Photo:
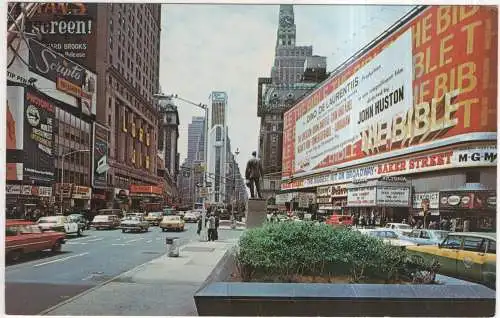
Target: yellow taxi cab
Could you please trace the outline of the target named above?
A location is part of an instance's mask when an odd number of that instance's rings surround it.
[[[185,222],[182,220],[181,216],[175,215],[167,215],[169,216],[164,216],[162,220],[159,225],[159,226],[162,230],[163,231],[175,230],[176,231],[184,231]]]
[[[409,253],[422,257],[428,260],[437,260],[440,265],[439,273],[450,276],[481,283],[494,288],[496,277],[496,233],[478,232],[454,232],[448,234],[446,238],[438,245],[407,246],[406,248]]]

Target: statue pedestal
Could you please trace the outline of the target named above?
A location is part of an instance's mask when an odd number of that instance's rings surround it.
[[[266,200],[262,199],[249,199],[247,203],[246,220],[246,228],[248,229],[262,226],[267,219],[266,206]]]

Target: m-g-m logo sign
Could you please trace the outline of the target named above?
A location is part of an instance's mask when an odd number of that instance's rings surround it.
[[[486,164],[496,164],[497,158],[497,152],[496,147],[488,147],[486,148],[477,148],[469,149],[457,152],[458,159],[458,163],[461,164],[481,163]]]

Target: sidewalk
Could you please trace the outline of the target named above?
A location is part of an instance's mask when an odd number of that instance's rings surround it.
[[[179,258],[170,258],[166,254],[160,257],[124,273],[103,285],[77,296],[42,313],[51,316],[73,315],[98,316],[102,315],[111,316],[118,316],[122,315],[131,316],[197,316],[193,295],[196,291],[208,277],[219,261],[225,254],[227,250],[236,245],[238,239],[233,238],[210,242],[191,242],[181,247]]]

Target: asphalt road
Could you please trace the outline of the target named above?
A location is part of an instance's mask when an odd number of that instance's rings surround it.
[[[20,315],[35,315],[46,309],[133,268],[160,256],[166,252],[165,237],[179,237],[181,246],[193,240],[198,240],[195,224],[186,224],[185,232],[163,232],[157,227],[150,227],[150,231],[146,233],[123,233],[119,230],[92,230],[84,232],[84,237],[69,238],[63,248],[61,253],[54,254],[47,252],[31,256],[18,263],[6,267],[5,276],[5,306],[7,314]]]

